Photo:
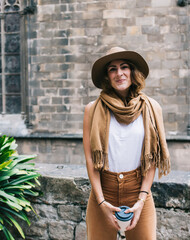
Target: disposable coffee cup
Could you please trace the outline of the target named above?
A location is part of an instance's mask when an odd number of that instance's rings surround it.
[[[125,230],[126,232],[126,229],[130,224],[133,217],[133,213],[132,212],[128,213],[125,213],[126,210],[130,208],[127,206],[120,206],[119,208],[122,210],[118,212],[115,212],[115,215],[117,219],[118,224],[120,227],[120,231],[124,232]]]

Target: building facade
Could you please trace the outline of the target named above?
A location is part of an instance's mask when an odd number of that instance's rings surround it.
[[[1,93],[1,110],[0,123],[1,133],[16,136],[20,144],[20,151],[24,153],[37,153],[39,162],[83,164],[85,162],[82,147],[82,127],[84,107],[89,102],[97,98],[99,91],[93,85],[91,81],[91,67],[93,62],[104,54],[110,47],[118,46],[141,53],[148,62],[150,69],[150,73],[146,81],[146,86],[144,92],[159,102],[162,107],[166,134],[175,168],[179,166],[179,157],[186,159],[182,168],[186,169],[190,148],[190,88],[190,74],[189,67],[190,52],[189,48],[190,12],[190,8],[186,0],[186,6],[180,7],[176,0],[122,0],[116,1],[108,0],[1,0],[1,80],[2,84]]]

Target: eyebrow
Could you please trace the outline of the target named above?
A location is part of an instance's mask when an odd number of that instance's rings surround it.
[[[129,65],[128,66],[130,65],[126,62],[124,62],[119,65],[121,66],[125,64]],[[115,67],[116,67],[116,65],[110,65],[106,68]]]

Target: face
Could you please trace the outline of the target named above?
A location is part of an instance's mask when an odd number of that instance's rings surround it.
[[[130,86],[131,86],[132,82],[131,81],[131,76],[130,78],[131,71],[129,66],[126,61],[122,60],[115,60],[111,62],[110,63],[107,68],[107,74],[111,85],[115,90],[115,91],[121,95],[121,96],[126,97]]]

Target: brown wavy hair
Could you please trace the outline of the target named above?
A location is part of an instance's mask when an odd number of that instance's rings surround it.
[[[124,59],[124,60],[129,66],[131,71],[130,78],[131,76],[131,81],[132,83],[129,89],[129,93],[127,97],[127,99],[128,101],[133,98],[138,96],[138,94],[145,86],[145,78],[142,72],[140,72],[134,64]],[[108,63],[105,67],[105,75],[104,79],[102,83],[102,88],[105,92],[110,93],[108,92],[113,91],[113,89],[110,83],[109,79],[107,75],[107,69],[110,63]]]

